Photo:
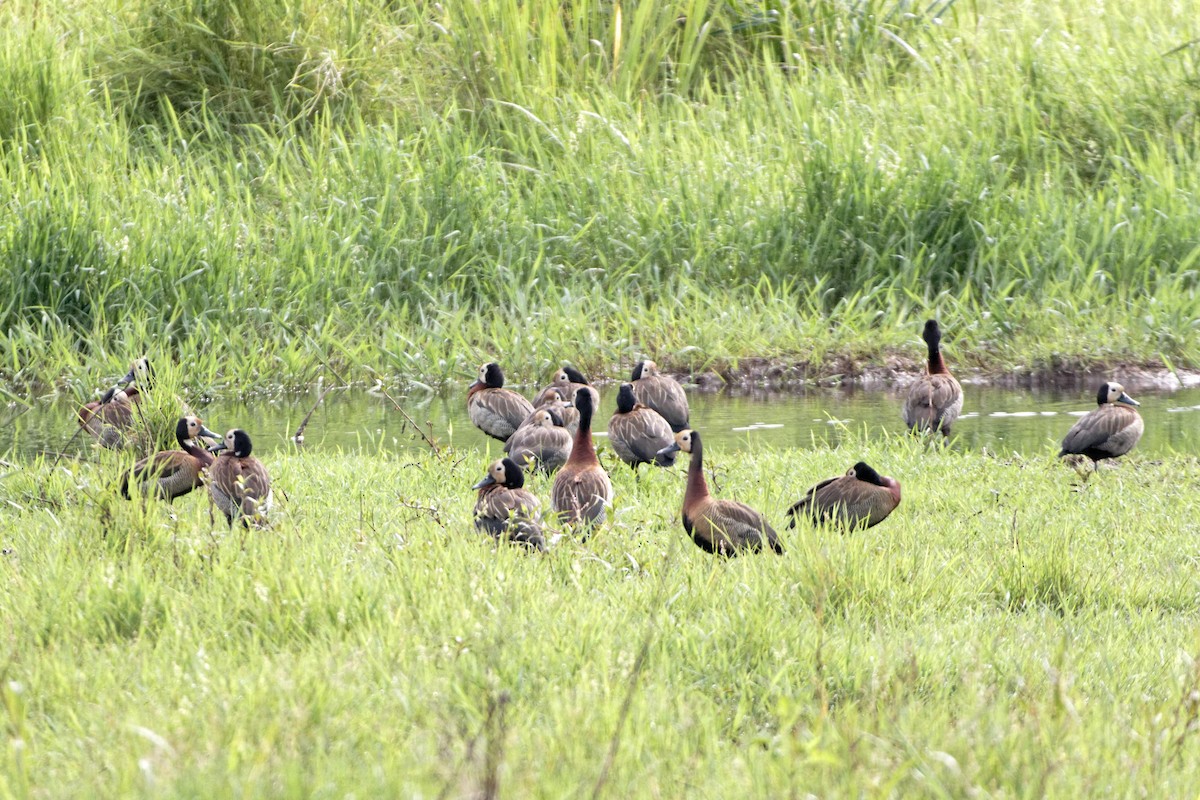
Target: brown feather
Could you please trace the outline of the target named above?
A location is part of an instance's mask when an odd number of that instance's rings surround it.
[[[642,463],[655,463],[658,452],[671,444],[673,440],[671,426],[659,413],[643,405],[637,404],[627,413],[615,413],[610,419],[608,425],[609,440],[618,456],[624,462],[635,468]]]
[[[961,386],[946,367],[940,348],[941,332],[935,320],[928,320],[923,334],[928,350],[926,374],[917,379],[910,387],[903,410],[903,417],[907,428],[920,432],[939,432],[944,436],[950,436],[952,426],[959,416],[963,405],[963,396]]]
[[[1144,422],[1140,414],[1134,406],[1115,400],[1118,395],[1128,400],[1120,384],[1104,384],[1112,389],[1112,398],[1105,397],[1105,402],[1099,404],[1097,408],[1080,418],[1063,439],[1060,456],[1075,454],[1084,455],[1096,461],[1108,458],[1117,458],[1131,451],[1140,439],[1144,431]]]
[[[237,456],[233,448],[228,448],[215,458],[208,471],[209,495],[232,527],[235,518],[240,518],[245,526],[265,527],[272,496],[270,477],[264,465],[252,455]],[[226,434],[225,440],[227,444],[237,431],[233,430]]]
[[[686,429],[675,435],[676,447],[691,454],[682,511],[683,526],[697,546],[708,552],[730,557],[745,551],[756,552],[766,547],[777,553],[784,553],[777,534],[762,514],[743,503],[725,499],[718,500],[711,497],[703,472],[703,452],[701,439],[697,431]]]
[[[535,469],[548,473],[553,472],[563,466],[568,458],[572,447],[572,437],[565,427],[554,425],[546,408],[533,414],[534,423],[518,428],[506,443],[504,449],[516,463],[524,468],[529,464]],[[543,417],[543,411],[547,412]]]
[[[533,405],[521,395],[509,389],[480,387],[471,389],[468,398],[468,413],[473,424],[487,435],[505,442],[517,429],[526,418],[533,413]]]
[[[895,479],[880,475],[882,486],[860,479],[852,468],[845,475],[825,480],[810,488],[803,498],[791,507],[787,512],[791,520],[789,527],[794,526],[796,519],[803,516],[815,522],[830,521],[852,528],[861,526],[869,528],[881,522],[899,505],[901,498],[900,485]]]
[[[186,416],[179,420],[176,427],[176,439],[181,449],[160,452],[138,461],[132,469],[123,476],[120,489],[123,496],[130,499],[130,483],[135,483],[140,494],[147,495],[153,492],[159,497],[169,501],[186,494],[202,485],[204,472],[213,462],[213,455],[198,443],[202,437],[210,434],[205,427],[202,420],[194,416]]]
[[[674,378],[658,373],[656,365],[651,360],[641,363],[641,377],[632,381],[635,395],[638,402],[658,413],[668,424],[673,432],[681,431],[688,426],[690,411],[686,394],[682,386]]]
[[[594,410],[590,397],[575,400],[579,406],[580,422],[568,461],[556,475],[551,492],[551,505],[554,511],[560,514],[567,524],[602,524],[605,520],[606,512],[605,505],[612,502],[613,494],[611,482],[607,473],[600,464],[595,452],[592,436],[591,427]]]
[[[522,488],[513,489],[497,484],[480,488],[475,507],[475,528],[498,539],[506,539],[541,550],[545,550],[544,536],[537,514],[540,502],[531,492]]]

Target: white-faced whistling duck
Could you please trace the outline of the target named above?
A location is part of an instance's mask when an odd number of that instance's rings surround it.
[[[655,411],[667,421],[674,433],[687,428],[690,414],[687,398],[682,386],[674,378],[660,373],[654,361],[645,360],[635,365],[631,378],[636,401]]]
[[[803,498],[789,508],[787,514],[790,518],[789,527],[794,527],[797,519],[803,517],[816,522],[831,521],[849,528],[872,527],[887,517],[901,503],[901,486],[894,478],[881,475],[864,462],[858,462],[843,475],[822,481],[809,489]]]
[[[534,405],[534,412],[527,416],[518,428],[532,424],[536,413],[541,410],[549,410],[555,412],[563,420],[563,424],[569,434],[573,437],[578,427],[579,416],[578,411],[571,402],[565,399],[565,393],[557,387],[550,386],[540,394],[546,398],[542,403]]]
[[[272,499],[270,479],[266,469],[258,459],[252,456],[252,444],[249,435],[242,429],[232,429],[226,433],[222,441],[209,449],[218,454],[209,468],[208,484],[212,500],[232,527],[235,518],[240,518],[247,528],[252,523],[259,528],[265,526]]]
[[[134,410],[142,401],[142,392],[148,391],[152,381],[152,370],[148,360],[143,357],[135,360],[127,374],[114,386],[109,388],[99,400],[88,403],[78,410],[79,425],[105,448],[121,448],[127,444],[134,429]]]
[[[743,503],[734,500],[713,498],[709,492],[703,472],[702,442],[699,433],[693,430],[686,429],[675,434],[674,441],[665,451],[670,452],[683,451],[691,454],[682,509],[683,526],[698,547],[706,551],[728,557],[744,551],[759,551],[765,547],[782,554],[783,549],[776,533],[762,514]]]
[[[610,443],[620,459],[631,466],[636,472],[639,465],[645,463],[656,463],[661,466],[672,466],[675,459],[675,453],[661,453],[673,443],[673,434],[670,426],[660,414],[635,400],[634,386],[630,383],[621,384],[617,397],[617,410],[609,420],[608,429]]]
[[[571,366],[564,366],[556,375],[554,381],[537,395],[534,401],[534,406],[539,406],[547,399],[552,391],[557,389],[566,401],[574,403],[579,390],[586,390],[591,394],[593,401],[593,409],[599,408],[600,398],[596,389],[591,386],[587,378],[578,370]]]
[[[487,475],[473,486],[479,491],[474,511],[476,529],[489,534],[499,540],[508,540],[541,551],[546,549],[542,529],[537,514],[540,503],[537,497],[524,488],[524,475],[519,465],[510,457],[493,462],[489,467]]]
[[[591,427],[594,411],[592,395],[588,392],[579,392],[574,401],[580,413],[580,422],[567,462],[556,476],[552,487],[551,500],[552,509],[568,524],[585,523],[603,523],[606,515],[605,506],[613,501],[613,490],[609,477],[597,458],[593,443]]]
[[[221,441],[221,437],[205,427],[202,420],[194,415],[178,419],[175,434],[181,450],[163,451],[142,459],[122,479],[120,490],[124,498],[130,498],[130,482],[134,483],[137,490],[144,495],[154,494],[169,501],[184,495],[201,486],[203,473],[214,461],[214,456],[201,444],[201,439],[207,438],[215,442]]]
[[[1113,382],[1106,382],[1099,387],[1097,394],[1098,407],[1078,420],[1064,438],[1059,457],[1075,454],[1085,456],[1095,462],[1105,459],[1116,458],[1130,452],[1140,439],[1144,430],[1144,422],[1136,408],[1140,404],[1128,395],[1120,384]]]
[[[927,372],[910,386],[903,410],[904,421],[908,428],[920,432],[939,432],[946,437],[950,436],[951,428],[962,410],[963,398],[961,386],[946,367],[940,349],[941,333],[937,320],[929,320],[925,324],[922,336],[928,347]]]
[[[530,424],[519,427],[504,445],[504,449],[515,462],[525,468],[541,470],[547,474],[561,468],[569,456],[572,446],[572,436],[564,426],[562,418],[552,408],[544,407],[533,414]]]
[[[467,405],[469,416],[474,425],[486,434],[501,441],[506,441],[533,411],[533,405],[523,396],[511,390],[503,388],[504,377],[499,365],[493,362],[482,365],[479,370],[477,380],[469,386]]]

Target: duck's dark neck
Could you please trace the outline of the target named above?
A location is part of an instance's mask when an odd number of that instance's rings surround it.
[[[930,375],[943,374],[949,374],[949,370],[946,367],[940,349],[940,343],[935,337],[927,342],[928,352],[928,372]]]
[[[684,499],[684,505],[685,509],[693,507],[697,503],[710,495],[703,473],[703,464],[702,445],[698,438],[694,436],[688,471],[687,484]]]
[[[574,464],[599,464],[598,459],[595,452],[591,429],[593,412],[589,404],[579,410],[580,417],[571,452],[568,461]]]

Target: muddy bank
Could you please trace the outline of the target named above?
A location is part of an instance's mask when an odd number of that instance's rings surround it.
[[[813,369],[811,365],[780,359],[740,359],[736,366],[693,373],[673,371],[676,378],[704,392],[774,390],[798,390],[811,387],[861,389],[867,391],[885,391],[904,387],[923,373],[925,366],[923,360],[888,358],[885,364],[859,364],[845,358],[831,368]],[[961,384],[1017,389],[1094,389],[1102,380],[1116,380],[1132,391],[1143,390],[1167,391],[1200,387],[1200,370],[1168,370],[1159,363],[1155,364],[1120,364],[1111,366],[1018,368],[994,372],[951,367]]]

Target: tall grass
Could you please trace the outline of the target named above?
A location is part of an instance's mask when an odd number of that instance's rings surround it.
[[[470,362],[520,338],[596,339],[562,313],[620,328],[638,319],[637,346],[656,349],[712,338],[701,297],[739,317],[719,361],[758,356],[808,361],[813,344],[863,360],[883,354],[878,328],[907,344],[910,318],[937,312],[963,331],[963,356],[999,367],[1122,360],[1194,366],[1199,351],[1196,66],[1181,10],[1166,1],[1137,13],[1005,1],[915,9],[903,2],[786,4],[685,3],[352,3],[344,13],[299,0],[246,5],[232,0],[92,0],[77,7],[13,6],[0,37],[8,91],[0,102],[0,190],[8,199],[0,240],[1,322],[19,363],[41,346],[22,334],[46,325],[90,348],[139,350],[138,329],[188,358],[226,338],[248,363],[261,351],[295,350],[312,337],[329,350],[356,335],[358,366],[424,380],[443,369],[438,358],[405,365],[420,348],[454,340]],[[802,342],[782,329],[833,330]],[[500,351],[508,359],[533,366],[523,351]],[[603,361],[605,347],[569,356]],[[663,318],[674,297],[690,301]]]
[[[605,796],[888,795],[1127,795],[1154,785],[1180,797],[1195,793],[1198,584],[1193,561],[1199,471],[1194,458],[1126,462],[1076,488],[1074,473],[1050,457],[1003,462],[977,453],[927,452],[917,441],[849,439],[838,449],[705,452],[719,493],[751,504],[776,522],[804,488],[863,459],[904,482],[904,502],[883,525],[862,533],[780,528],[788,553],[718,562],[691,544],[678,521],[682,474],[658,470],[636,479],[622,464],[611,467],[617,500],[610,523],[584,545],[568,537],[544,557],[490,544],[471,529],[472,484],[481,476],[488,455],[469,448],[444,459],[418,453],[264,453],[282,507],[273,530],[247,533],[210,520],[203,496],[143,505],[119,500],[107,462],[7,465],[0,486],[0,603],[7,625],[0,679],[0,790],[10,794],[132,795],[471,795],[491,784],[512,795],[581,795],[603,780]],[[546,498],[550,480],[534,476],[528,488]],[[604,759],[622,722],[611,769]]]

